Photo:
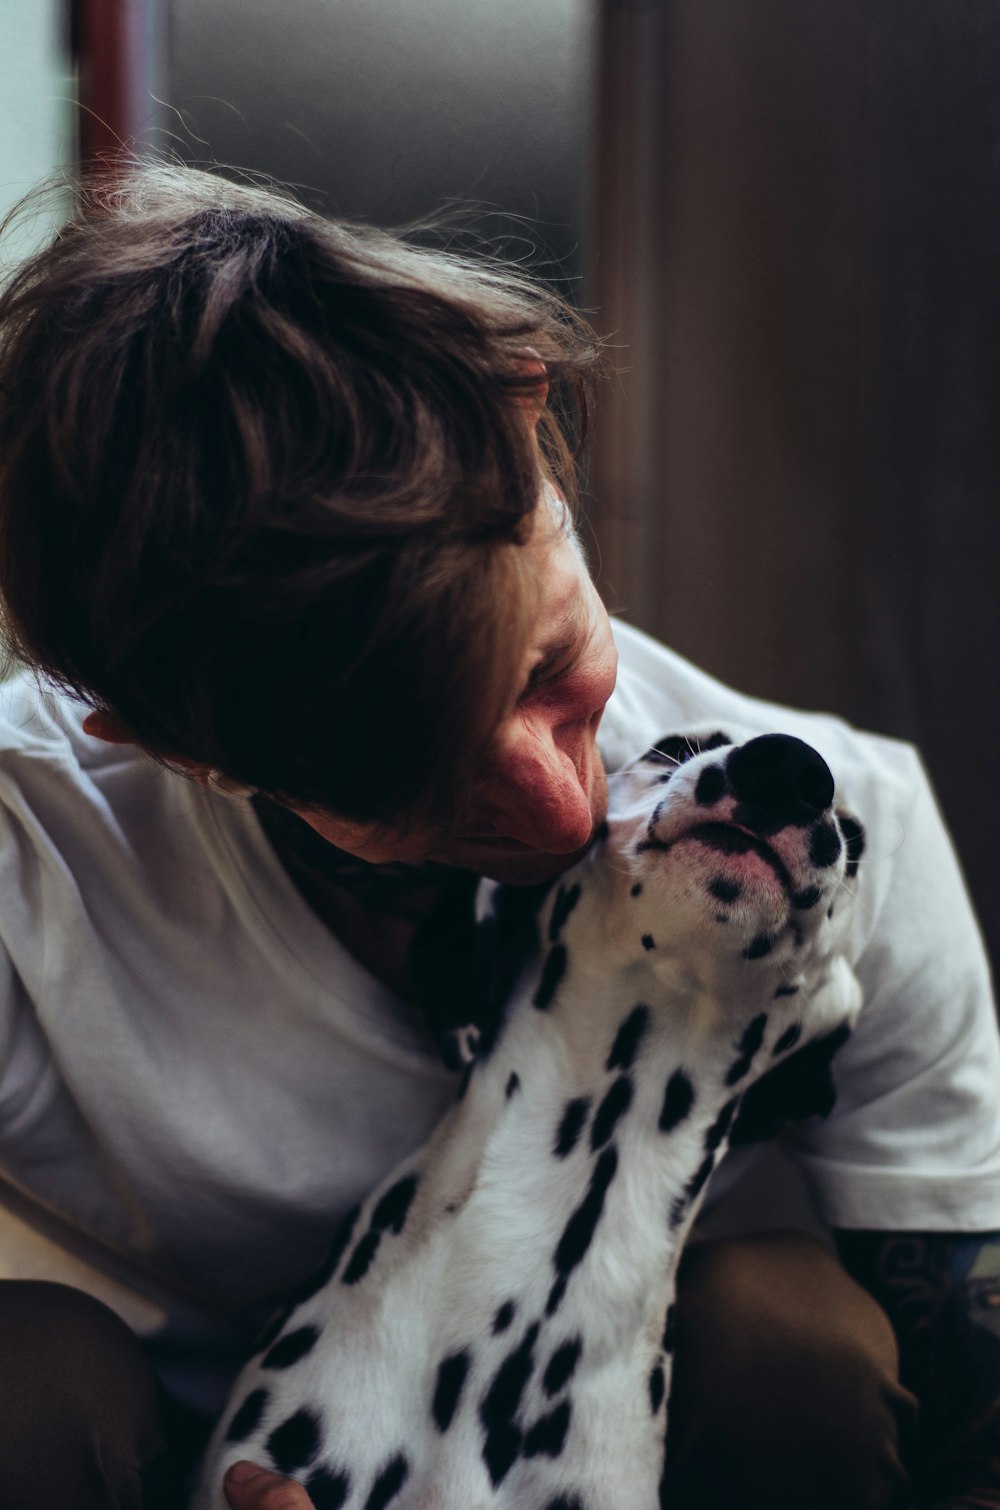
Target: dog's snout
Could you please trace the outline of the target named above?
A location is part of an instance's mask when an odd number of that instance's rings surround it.
[[[769,734],[754,738],[732,752],[727,762],[727,773],[733,790],[740,801],[763,809],[774,818],[790,824],[808,823],[828,808],[834,796],[834,779],[823,758],[808,743],[789,735]]]

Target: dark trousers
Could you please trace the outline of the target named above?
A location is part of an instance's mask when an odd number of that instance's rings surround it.
[[[788,1233],[692,1245],[682,1267],[677,1309],[677,1349],[672,1399],[667,1505],[670,1510],[892,1510],[909,1502],[904,1446],[913,1426],[916,1402],[897,1382],[897,1355],[891,1329],[882,1312],[817,1243]],[[38,1282],[0,1282],[0,1504],[7,1510],[176,1510],[181,1503],[179,1485],[197,1444],[197,1426],[163,1398],[141,1346],[121,1321],[99,1303],[68,1287]]]

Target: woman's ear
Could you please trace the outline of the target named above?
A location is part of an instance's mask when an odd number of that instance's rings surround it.
[[[516,401],[528,414],[532,427],[537,427],[538,420],[546,405],[549,387],[546,365],[532,348],[527,348],[525,357],[517,364],[526,378],[537,379],[531,386],[520,391]]]
[[[87,714],[82,725],[84,732],[90,736],[113,745],[138,745],[134,735],[115,715],[96,709]],[[186,773],[202,786],[209,786],[232,795],[232,784],[225,784],[223,778],[209,766],[200,762],[187,760],[180,757],[171,757],[169,763],[179,771]],[[240,795],[246,794],[250,788],[236,788]]]
[[[135,744],[134,737],[124,724],[112,714],[102,711],[92,711],[85,718],[82,726],[85,733],[110,744]]]

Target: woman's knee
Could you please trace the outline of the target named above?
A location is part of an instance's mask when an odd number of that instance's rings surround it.
[[[166,1470],[157,1384],[141,1346],[121,1319],[96,1299],[72,1287],[41,1281],[4,1281],[0,1283],[0,1480],[5,1486],[4,1504],[19,1510],[87,1506],[138,1510],[156,1503],[159,1479]]]
[[[691,1246],[682,1266],[677,1301],[677,1346],[671,1406],[670,1475],[677,1504],[725,1505],[727,1510],[852,1504],[860,1510],[880,1510],[906,1501],[908,1481],[902,1460],[915,1409],[913,1398],[899,1385],[896,1344],[887,1317],[820,1244],[800,1234],[772,1233]]]

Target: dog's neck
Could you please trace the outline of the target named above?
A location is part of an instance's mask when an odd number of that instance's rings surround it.
[[[742,1095],[803,1038],[796,1037],[802,1006],[792,995],[754,1005],[749,987],[743,1001],[720,1002],[694,982],[668,990],[655,970],[640,963],[617,978],[610,998],[606,964],[589,980],[594,951],[579,945],[599,927],[602,899],[596,889],[558,926],[559,892],[548,900],[539,922],[549,952],[523,978],[497,1041],[471,1070],[467,1088],[434,1141],[446,1152],[428,1160],[430,1206],[456,1214],[455,1236],[468,1252],[477,1254],[477,1283],[501,1292],[504,1272],[516,1271],[526,1248],[538,1254],[538,1285],[531,1301],[534,1316],[577,1313],[591,1290],[595,1312],[588,1311],[588,1366],[605,1368],[611,1354],[648,1346],[651,1366],[669,1378],[669,1358],[661,1344],[679,1254],[712,1171],[725,1151]],[[609,1293],[615,1296],[613,1312],[601,1319],[600,1306]],[[812,1013],[809,1037],[823,1030],[823,1018]],[[489,1199],[480,1205],[476,1192],[488,1187]],[[497,1212],[510,1213],[509,1226],[497,1221]]]

